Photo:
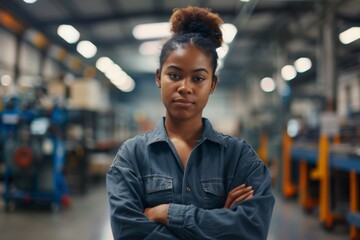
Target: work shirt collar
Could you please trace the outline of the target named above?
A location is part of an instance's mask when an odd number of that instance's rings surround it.
[[[216,143],[224,145],[226,148],[226,143],[224,139],[224,135],[219,133],[214,130],[210,122],[207,118],[202,118],[203,126],[203,131],[201,136],[199,140],[199,142],[205,140],[209,140]],[[147,146],[154,143],[163,141],[167,142],[169,140],[165,127],[165,117],[163,117],[158,123],[157,125],[150,136],[147,142]]]

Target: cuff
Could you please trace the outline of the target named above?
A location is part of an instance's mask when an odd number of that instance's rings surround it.
[[[179,204],[175,204],[171,203],[169,205],[167,218],[169,227],[182,228],[184,225],[185,221],[185,217],[186,211],[188,206]]]

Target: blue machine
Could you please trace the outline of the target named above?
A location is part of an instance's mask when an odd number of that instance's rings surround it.
[[[70,206],[70,201],[67,186],[63,173],[63,169],[65,162],[65,155],[66,151],[65,146],[63,129],[66,122],[66,111],[59,107],[55,106],[51,112],[40,110],[21,110],[19,99],[11,98],[5,105],[4,111],[0,113],[0,123],[1,139],[3,142],[3,156],[5,169],[4,176],[4,189],[3,198],[5,202],[5,209],[9,210],[13,205],[22,203],[26,204],[49,203],[53,210],[58,210],[62,206]]]

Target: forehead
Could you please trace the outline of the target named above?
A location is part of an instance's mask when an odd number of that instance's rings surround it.
[[[203,68],[210,70],[212,69],[211,58],[198,48],[191,45],[187,45],[183,47],[178,47],[178,48],[170,52],[167,58],[164,62],[164,66],[166,69],[166,66],[170,65],[174,65],[174,64],[182,68],[188,68],[192,69]]]

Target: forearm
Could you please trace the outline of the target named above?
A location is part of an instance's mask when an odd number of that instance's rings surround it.
[[[245,201],[230,209],[217,209],[207,210],[199,208],[193,205],[170,204],[168,212],[168,227],[176,232],[182,231],[182,238],[187,239],[266,239],[271,217],[273,204],[274,202],[273,198],[270,194],[269,196],[263,196],[259,199],[253,198]]]
[[[192,205],[170,204],[164,204],[151,208],[145,209],[145,214],[149,219],[167,226],[173,231],[178,233],[184,239],[216,239],[220,238],[233,239],[266,239],[271,216],[273,203],[271,194],[267,197],[263,196],[255,200],[251,198],[244,202],[230,209],[226,208],[220,209],[205,210]]]
[[[112,167],[107,174],[107,187],[109,199],[111,226],[113,234],[115,240],[122,239],[179,239],[168,227],[159,223],[150,220],[145,216],[141,197],[141,187],[137,179],[133,175],[129,169],[122,167]]]
[[[138,219],[134,220],[124,219],[121,222],[112,220],[111,223],[114,240],[123,239],[132,239],[130,240],[137,239],[166,239],[180,239],[165,225],[151,221],[145,218],[143,219]]]

